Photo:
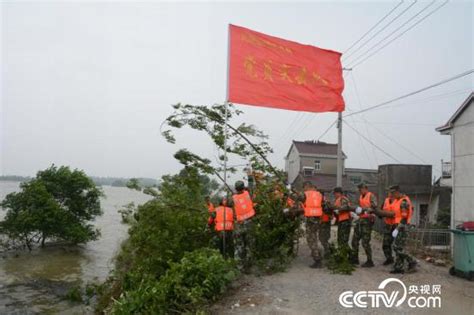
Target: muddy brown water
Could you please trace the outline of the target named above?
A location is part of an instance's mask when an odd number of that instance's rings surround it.
[[[104,186],[103,190],[106,196],[100,201],[105,214],[96,220],[95,225],[102,231],[100,239],[81,246],[73,247],[61,245],[50,245],[43,249],[36,249],[30,252],[26,251],[14,251],[0,252],[0,314],[83,314],[92,313],[92,307],[78,303],[74,303],[64,299],[64,295],[74,286],[84,286],[89,283],[98,283],[105,280],[113,266],[113,259],[121,243],[127,236],[127,225],[121,224],[121,217],[117,210],[129,202],[141,204],[149,200],[150,196],[125,188]],[[19,182],[0,182],[0,201],[6,195],[19,189]],[[0,210],[0,221],[4,216],[6,211]]]

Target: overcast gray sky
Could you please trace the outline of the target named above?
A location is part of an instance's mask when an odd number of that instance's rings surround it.
[[[283,38],[343,52],[396,5],[398,1],[346,2],[185,3],[117,2],[5,2],[1,3],[1,44],[0,173],[30,175],[54,163],[83,169],[89,174],[99,176],[156,177],[177,171],[180,167],[171,154],[184,146],[213,160],[216,153],[209,140],[188,130],[179,131],[177,145],[167,144],[159,133],[159,125],[171,112],[171,104],[179,102],[206,104],[224,101],[226,81],[227,25],[231,23]],[[473,68],[473,3],[452,1],[381,51],[358,66],[347,76],[344,96],[348,110],[356,110],[377,104]],[[449,137],[438,134],[434,128],[445,123],[474,86],[472,75],[377,110],[346,119],[380,148],[404,163],[429,163],[440,169],[440,159],[450,160]],[[283,160],[292,139],[317,139],[336,117],[335,113],[312,114],[247,106],[241,106],[245,113],[242,119],[257,126],[268,134],[276,152],[269,158],[278,166],[283,167]],[[348,156],[347,167],[375,168],[380,164],[396,162],[345,127],[343,149]],[[420,1],[370,43],[375,44],[429,3]],[[336,132],[334,128],[322,140],[336,143]],[[386,21],[390,20],[410,4],[406,1]],[[359,94],[360,104],[356,96],[354,81]],[[392,139],[405,147],[400,148]],[[434,9],[440,2],[429,8]]]

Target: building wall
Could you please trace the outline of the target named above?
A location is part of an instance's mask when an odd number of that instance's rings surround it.
[[[314,174],[328,174],[335,175],[337,172],[337,158],[335,157],[313,156],[306,155],[300,157],[301,162],[300,165],[300,171],[301,171],[306,167],[310,167],[314,169],[315,166],[315,160],[320,161],[321,165],[321,169],[319,171],[315,170],[314,170]]]
[[[453,169],[452,173],[453,183],[453,193],[452,197],[453,215],[453,226],[465,221],[474,221],[474,105],[471,103],[459,117],[455,122],[451,132],[452,157]]]
[[[345,173],[348,177],[352,184],[356,186],[361,182],[366,183],[370,191],[377,193],[378,173],[376,170],[372,171],[362,170],[353,169],[347,168],[349,169],[345,169]]]
[[[288,176],[288,182],[291,183],[295,180],[299,173],[301,166],[300,168],[300,163],[299,154],[295,146],[293,144],[291,148],[286,163],[286,169]]]

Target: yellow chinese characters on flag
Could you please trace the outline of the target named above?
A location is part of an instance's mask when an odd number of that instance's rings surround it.
[[[228,101],[236,103],[300,111],[317,112],[340,112],[344,110],[345,106],[342,94],[344,87],[340,57],[340,53],[294,42],[263,34],[241,27],[230,25],[230,38],[228,92]]]

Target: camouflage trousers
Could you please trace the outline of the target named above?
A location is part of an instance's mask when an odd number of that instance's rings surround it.
[[[254,240],[252,236],[251,237],[251,232],[253,225],[252,219],[248,219],[242,222],[236,222],[234,228],[234,256],[239,266],[244,267],[249,267],[251,263],[251,253],[254,246]]]
[[[319,238],[320,226],[320,222],[319,218],[313,217],[306,217],[306,235],[307,243],[310,249],[311,253],[311,255],[314,261],[318,261],[321,259],[321,255],[319,247]]]
[[[367,258],[367,260],[372,260],[372,254],[371,243],[370,245],[373,224],[367,219],[359,219],[356,223],[354,227],[354,231],[351,244],[353,257],[358,259],[359,255],[359,243],[362,243],[362,247],[364,248]]]
[[[319,234],[319,238],[322,245],[324,249],[324,256],[325,258],[329,257],[330,253],[329,241],[331,232],[331,222],[322,222],[320,223]]]
[[[234,249],[233,232],[231,231],[219,231],[221,232],[216,232],[215,236],[213,238],[213,242],[215,247],[218,248],[221,253],[224,257],[234,257]],[[224,234],[225,236],[225,241],[224,238]]]
[[[392,249],[393,239],[394,241],[392,234],[393,230],[397,227],[395,226],[397,225],[385,224],[383,235],[383,239],[382,248],[386,259],[393,259]]]
[[[346,221],[338,222],[337,239],[338,247],[343,247],[350,248],[349,245],[349,240],[351,228],[351,220],[344,220]]]
[[[409,264],[414,262],[414,260],[407,252],[405,248],[408,235],[408,234],[405,227],[404,229],[400,230],[397,236],[394,241],[393,245],[393,249],[395,253],[396,258],[395,256],[394,270],[399,270],[397,271],[404,270],[405,261]]]

